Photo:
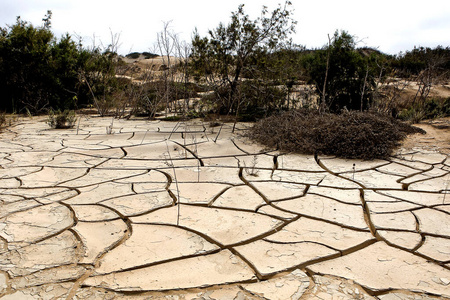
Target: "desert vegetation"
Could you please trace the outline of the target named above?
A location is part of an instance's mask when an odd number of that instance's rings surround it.
[[[48,120],[47,122],[49,126],[56,129],[60,129],[71,128],[74,126],[76,119],[76,115],[74,111],[72,110],[56,111],[56,112],[51,109],[48,114]]]
[[[78,109],[92,109],[101,116],[126,117],[136,116],[151,118],[164,116],[168,121],[201,117],[214,122],[218,119],[233,121],[262,121],[256,125],[251,135],[269,146],[277,146],[289,151],[332,153],[346,157],[367,157],[362,152],[372,152],[374,157],[385,157],[406,131],[402,124],[394,118],[412,122],[450,115],[450,101],[448,83],[450,75],[450,48],[439,46],[433,49],[420,47],[394,55],[389,55],[372,48],[360,47],[356,37],[345,31],[338,31],[324,39],[325,45],[319,49],[307,49],[292,42],[291,37],[296,25],[290,2],[286,1],[271,12],[264,6],[260,17],[252,19],[245,12],[245,6],[241,5],[232,13],[229,24],[219,24],[204,37],[194,30],[192,42],[182,41],[166,22],[158,35],[154,51],[141,53],[134,52],[123,57],[118,54],[119,35],[111,33],[111,42],[106,46],[85,47],[81,39],[67,34],[57,39],[51,29],[51,11],[44,17],[42,26],[35,26],[18,17],[16,23],[0,28],[0,88],[2,92],[0,110],[6,113],[50,114],[50,118]],[[346,148],[363,144],[367,148],[341,153],[335,147]],[[302,139],[311,135],[321,145],[314,145]],[[301,123],[285,123],[275,118],[290,119],[295,117]],[[393,136],[395,141],[390,141],[379,135],[381,131]],[[329,127],[352,131],[330,133]],[[352,144],[335,143],[338,136]],[[436,93],[436,89],[444,90],[444,95]],[[375,146],[384,141],[390,145]],[[278,138],[269,141],[266,135]],[[289,133],[296,126],[297,133]],[[54,126],[58,121],[48,121]]]
[[[424,133],[421,129],[399,121],[393,117],[373,112],[347,111],[340,114],[328,113],[321,113],[308,109],[298,109],[275,114],[256,123],[249,133],[251,138],[273,149],[278,149],[285,152],[296,152],[311,154],[335,155],[339,157],[364,159],[385,158],[389,157],[394,149],[399,146],[401,140],[411,133]]]

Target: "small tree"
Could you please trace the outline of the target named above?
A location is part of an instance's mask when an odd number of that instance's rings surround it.
[[[192,63],[199,79],[202,76],[215,92],[216,100],[216,107],[219,112],[227,114],[233,113],[238,114],[242,100],[238,96],[238,88],[243,74],[251,69],[251,57],[258,53],[269,53],[278,49],[289,40],[289,35],[295,31],[295,21],[291,18],[290,1],[286,1],[283,6],[279,5],[273,12],[269,13],[267,7],[263,7],[261,16],[253,21],[244,11],[244,5],[240,5],[237,11],[232,13],[231,22],[227,25],[220,23],[217,28],[209,31],[209,37],[200,37],[199,33],[194,31]]]
[[[79,78],[79,71],[84,68],[84,62],[82,58],[81,51],[82,51],[69,34],[65,34],[58,42],[55,42],[51,49],[52,61],[52,68],[55,74],[54,79],[54,89],[56,94],[53,100],[51,101],[50,106],[54,108],[63,110],[68,109],[72,109],[78,104],[74,99],[82,98],[84,97],[79,95],[78,89],[80,85]]]
[[[175,42],[176,54],[180,61],[179,60],[178,70],[181,76],[180,81],[183,87],[184,101],[183,113],[187,113],[189,111],[190,101],[189,83],[190,77],[189,59],[192,53],[192,45],[184,41],[181,41],[176,37],[174,41]]]
[[[50,108],[56,109],[74,109],[77,99],[84,98],[79,92],[79,78],[80,70],[84,69],[87,58],[86,52],[82,48],[81,44],[76,44],[68,33],[58,40],[50,30],[52,12],[48,11],[42,26],[36,27],[18,17],[16,23],[0,29],[0,86],[1,94],[0,109],[11,112],[20,112],[27,111],[34,114],[42,112]]]
[[[157,34],[157,47],[163,63],[161,75],[159,77],[160,84],[158,90],[159,98],[163,99],[166,104],[166,115],[168,111],[175,112],[183,112],[184,115],[188,110],[189,104],[189,70],[188,66],[192,48],[190,44],[180,40],[179,35],[173,31],[170,27],[171,22],[163,22],[163,30]],[[184,103],[175,100],[184,99]]]
[[[173,91],[172,90],[172,84],[170,84],[174,82],[174,74],[172,65],[173,61],[172,57],[175,53],[175,41],[177,38],[175,33],[169,28],[171,22],[163,22],[163,30],[157,34],[157,44],[161,57],[163,61],[163,68],[161,77],[162,83],[160,90],[161,98],[163,98],[166,104],[166,117],[169,110]]]
[[[448,63],[449,59],[449,55],[441,52],[439,47],[435,49],[425,48],[420,48],[420,50],[423,54],[423,60],[425,64],[424,68],[420,71],[416,78],[418,89],[415,96],[413,100],[413,106],[417,101],[421,106],[425,103],[430,92],[432,87],[437,84],[445,82],[445,80],[449,74],[449,70],[444,67]]]
[[[24,108],[33,113],[39,112],[49,105],[49,98],[51,91],[47,88],[53,85],[53,75],[50,69],[51,53],[51,44],[54,38],[53,34],[48,27],[35,27],[17,17],[16,24],[1,29],[0,48],[0,84],[2,91],[2,97],[7,97],[2,103],[2,108],[11,111],[19,111]]]
[[[349,110],[363,110],[368,109],[371,98],[371,93],[375,86],[374,78],[375,74],[368,57],[365,57],[357,51],[355,38],[344,31],[340,32],[336,31],[333,37],[329,39],[329,43],[324,49],[316,51],[311,57],[308,63],[310,82],[315,85],[317,90],[321,97],[321,107],[325,106],[329,111],[339,111],[345,107]]]

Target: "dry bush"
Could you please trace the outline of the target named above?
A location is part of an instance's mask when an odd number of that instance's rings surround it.
[[[320,114],[316,111],[297,110],[285,112],[266,118],[255,124],[249,133],[249,137],[270,148],[275,148],[282,151],[312,154],[334,155],[345,158],[355,158],[366,159],[385,158],[392,154],[392,152],[408,134],[424,131],[387,116],[374,113],[362,112],[347,112],[340,114],[332,114],[328,113]]]

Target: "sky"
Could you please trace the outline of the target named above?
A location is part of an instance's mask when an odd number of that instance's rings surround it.
[[[170,29],[179,35],[179,39],[190,42],[195,27],[201,35],[205,36],[209,29],[214,29],[221,22],[225,24],[229,23],[232,10],[236,11],[240,3],[244,5],[245,12],[253,19],[259,17],[263,4],[271,11],[285,0],[222,0],[218,1],[208,0],[126,0],[0,0],[0,27],[14,24],[18,16],[36,26],[42,25],[42,20],[48,9],[52,11],[52,30],[59,39],[65,33],[82,37],[84,45],[110,45],[112,34],[119,38],[119,54],[146,51],[156,53],[156,34],[162,31],[165,22],[170,22]],[[370,1],[360,0],[291,0],[294,11],[293,17],[297,22],[296,33],[292,35],[293,41],[308,48],[320,48],[328,42],[328,33],[331,37],[336,30],[344,30],[357,38],[359,47],[372,47],[389,54],[396,54],[421,46],[425,47],[450,46],[450,0],[444,0],[374,0]]]

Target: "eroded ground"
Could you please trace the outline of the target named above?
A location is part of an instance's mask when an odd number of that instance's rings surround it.
[[[270,152],[231,132],[231,126],[211,128],[201,122],[175,123],[114,120],[113,134],[104,134],[112,119],[89,117],[82,117],[78,127],[70,130],[51,130],[42,119],[23,120],[0,135],[0,296],[4,299],[283,299],[425,299],[450,297],[450,159],[444,154],[425,148],[404,149],[389,160],[351,161],[329,157],[316,157]],[[247,125],[239,124],[238,131],[244,132]]]

